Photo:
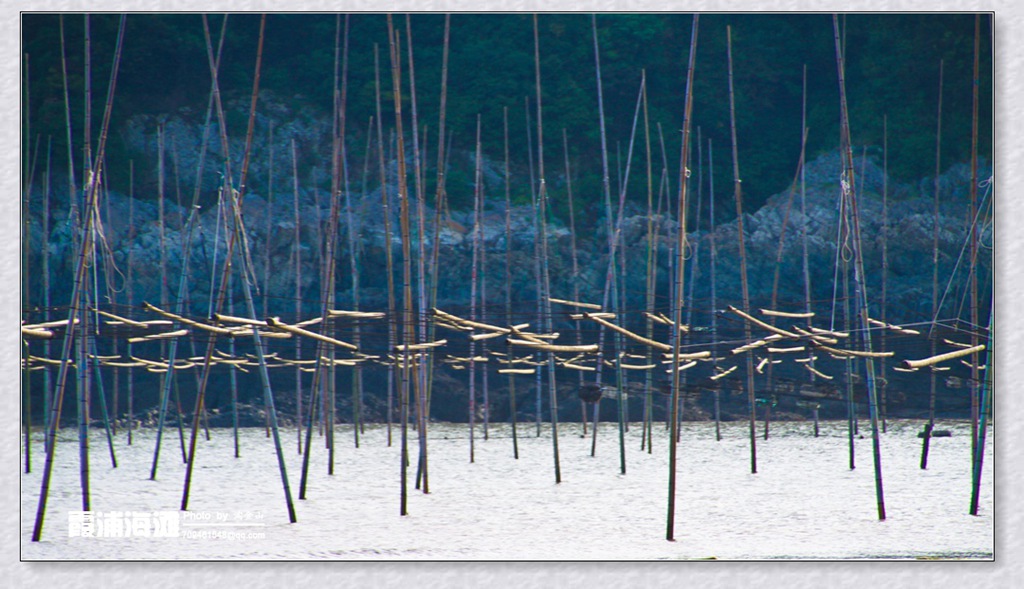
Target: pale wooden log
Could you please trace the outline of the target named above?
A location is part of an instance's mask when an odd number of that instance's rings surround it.
[[[656,349],[666,352],[671,351],[672,347],[667,344],[655,341],[639,335],[628,330],[596,316],[592,314],[584,313],[584,316],[612,330],[622,334],[634,340]]]
[[[723,371],[716,375],[710,377],[711,380],[716,381],[728,375],[736,370],[738,366],[733,366]]]
[[[602,309],[601,305],[590,303],[585,303],[581,302],[558,299],[551,297],[547,297],[548,301],[555,303],[562,304],[579,308],[590,309],[594,310],[601,311]]]
[[[355,345],[323,335],[319,334],[294,326],[281,323],[278,318],[267,318],[267,322],[271,327],[327,343],[340,347],[352,350],[358,349]]]
[[[731,305],[727,309],[752,323],[767,330],[789,338],[800,338],[797,334],[778,328],[760,320]]]
[[[962,349],[918,360],[905,360],[900,364],[904,368],[919,368],[939,363],[948,360],[954,359],[984,351],[987,347],[983,344],[980,345]]]
[[[776,317],[797,318],[810,318],[816,314],[812,312],[786,312],[761,308],[760,311],[764,315]]]

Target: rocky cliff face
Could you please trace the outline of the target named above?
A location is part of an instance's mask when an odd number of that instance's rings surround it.
[[[140,160],[134,199],[118,186],[104,192],[99,208],[102,225],[99,246],[104,255],[95,275],[102,303],[129,304],[175,302],[188,244],[187,314],[198,318],[209,315],[212,277],[220,278],[232,221],[228,198],[219,198],[223,160],[216,127],[212,129],[199,187],[199,208],[178,205],[192,200],[198,169],[202,114],[183,111],[161,119],[138,117],[121,132]],[[302,319],[320,315],[321,272],[330,213],[330,165],[316,155],[329,153],[330,121],[293,115],[272,103],[257,121],[253,152],[261,155],[251,161],[241,208],[257,313],[293,319],[298,297]],[[743,217],[751,306],[770,307],[778,266],[778,309],[804,310],[804,243],[806,247],[812,309],[821,317],[842,317],[843,266],[853,244],[838,242],[840,156],[830,152],[812,159],[806,166],[804,190],[785,190]],[[886,320],[900,324],[927,322],[932,318],[933,178],[912,185],[886,181],[875,157],[856,157],[858,201],[868,297],[872,316],[880,316],[883,283],[882,248],[887,248],[888,270],[885,274]],[[353,279],[348,258],[350,233],[356,246],[361,310],[387,309],[386,252],[391,247],[401,306],[401,241],[399,237],[399,201],[392,187],[385,203],[377,174],[350,163],[347,195],[351,205],[351,222],[342,200],[334,309],[353,307]],[[502,168],[488,161],[485,167],[485,206],[480,226],[487,300],[493,322],[504,309],[506,293],[511,293],[517,320],[530,321],[537,309],[535,249],[539,231],[530,205],[513,206],[506,225]],[[738,226],[734,214],[731,183],[716,196],[719,220],[711,230],[705,190],[699,216],[695,214],[696,190],[691,188],[691,212],[688,222],[685,287],[693,326],[708,327],[714,310],[741,304]],[[66,188],[55,177],[49,196],[49,210],[44,212],[42,186],[34,186],[28,211],[29,306],[43,305],[41,266],[44,247],[49,255],[52,307],[69,302],[74,255],[73,226]],[[606,219],[580,216],[575,240],[580,268],[574,276],[567,220],[551,218],[547,228],[552,296],[569,299],[578,284],[581,301],[602,302],[608,266]],[[967,241],[970,177],[967,165],[953,165],[939,179],[939,290],[946,293],[940,318],[966,317],[962,301],[968,278]],[[471,210],[451,210],[442,214],[439,233],[438,307],[463,315],[469,308],[474,220]],[[621,229],[625,274],[620,283],[626,309],[620,321],[641,331],[647,267],[648,217],[641,205],[629,203]],[[656,233],[657,307],[668,314],[678,222],[661,214],[650,224]],[[464,419],[465,378],[446,369],[437,373],[445,384],[438,392],[438,419]],[[982,227],[978,266],[983,298],[992,290],[992,226]],[[156,197],[157,128],[161,122],[165,141],[165,204],[162,238]],[[433,252],[435,209],[425,204],[422,252]],[[240,259],[236,257],[232,298],[242,315]],[[696,397],[687,401],[694,416],[707,416],[710,400]],[[243,142],[233,139],[230,148],[235,176],[241,168]],[[420,251],[416,202],[412,207],[414,269]],[[725,412],[744,413],[745,396],[728,395]],[[990,195],[990,167],[980,170],[979,196]],[[370,396],[366,410],[384,415],[383,400]],[[558,314],[555,329],[567,334],[576,325]],[[388,186],[397,184],[396,163],[388,161]],[[491,396],[496,408],[508,403],[500,389]],[[384,387],[381,374],[373,373],[367,386]],[[887,227],[883,222],[882,190],[888,194]],[[43,213],[49,213],[49,236],[42,236]],[[166,263],[166,285],[161,286],[161,262]],[[390,219],[391,238],[386,236],[385,219]],[[512,262],[506,281],[506,259]],[[465,153],[452,156],[472,161]]]
[[[329,124],[320,120],[287,115],[283,106],[271,104],[257,121],[253,152],[265,155],[251,160],[242,208],[245,240],[254,269],[253,283],[267,299],[268,314],[292,316],[296,292],[301,292],[304,315],[318,314],[321,271],[330,211],[329,170],[309,165],[312,154],[329,152]],[[834,279],[852,251],[850,242],[837,245],[840,161],[835,153],[818,156],[806,165],[803,198],[799,186],[772,197],[760,210],[744,212],[743,222],[751,304],[769,306],[778,265],[778,306],[798,310],[804,303],[803,251],[806,243],[811,298],[816,311],[831,311],[834,297],[842,297],[842,282]],[[220,273],[231,223],[227,198],[218,199],[222,158],[216,125],[211,130],[199,190],[201,207],[194,211],[177,203],[191,201],[203,128],[200,113],[183,112],[161,119],[137,116],[122,130],[128,142],[141,155],[156,159],[158,123],[164,126],[166,179],[163,242],[169,299],[176,299],[186,241],[190,242],[188,292],[191,314],[207,314],[211,276]],[[888,270],[886,277],[887,318],[893,323],[930,320],[933,234],[933,178],[914,186],[888,181],[888,231],[883,224],[883,173],[873,157],[855,161],[866,284],[875,315],[881,302],[883,246],[887,248]],[[128,303],[127,278],[130,272],[133,303],[161,301],[161,239],[153,164],[144,168],[134,200],[114,188],[105,194],[99,210],[104,223],[102,244],[114,266],[102,264],[119,303]],[[351,305],[352,281],[348,258],[348,232],[357,244],[361,307],[386,308],[386,255],[385,218],[389,218],[396,275],[400,274],[399,200],[390,187],[386,210],[379,183],[349,170],[351,225],[342,200],[337,271],[338,306]],[[488,170],[485,182],[486,205],[481,225],[488,298],[493,305],[502,304],[509,288],[515,301],[528,307],[536,297],[534,249],[538,233],[531,206],[516,206],[511,210],[510,235],[506,237],[503,180],[497,170]],[[697,218],[692,204],[688,222],[686,290],[702,323],[701,309],[711,309],[711,248],[715,248],[714,279],[718,308],[742,300],[737,221],[719,222],[711,232],[705,201]],[[584,220],[576,237],[580,275],[573,277],[568,224],[553,218],[548,226],[552,295],[570,299],[576,282],[583,300],[602,301],[608,260],[605,219]],[[940,176],[939,245],[939,282],[955,300],[967,277],[966,241],[970,174],[966,165],[955,165]],[[30,205],[30,268],[39,269],[44,243],[50,256],[52,305],[68,300],[73,245],[67,195],[56,179],[50,199],[50,236],[41,236],[42,193],[36,185]],[[473,223],[472,211],[454,210],[442,215],[439,236],[439,305],[459,307],[468,305]],[[628,204],[622,227],[626,308],[644,308],[648,219],[639,204]],[[678,223],[662,214],[656,220],[658,300],[666,304]],[[982,228],[981,277],[991,275],[991,226]],[[435,210],[426,205],[424,252],[432,253]],[[719,216],[731,217],[731,184],[718,197]],[[32,273],[31,302],[41,304],[41,278]],[[413,256],[418,256],[417,207],[412,206]],[[241,169],[241,139],[231,142],[235,170]],[[506,250],[511,247],[511,283],[505,284]],[[390,161],[388,182],[396,184],[396,165]],[[952,298],[940,315],[956,316]],[[289,120],[274,126],[271,142],[270,120]],[[983,180],[992,173],[986,168],[979,173]]]

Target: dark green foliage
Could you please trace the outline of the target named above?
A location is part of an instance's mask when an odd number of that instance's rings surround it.
[[[801,68],[808,67],[808,159],[838,146],[838,89],[831,14],[741,14],[702,14],[694,90],[694,126],[715,143],[718,198],[726,205],[731,202],[725,26],[732,25],[740,169],[747,206],[753,210],[789,184],[800,152]],[[854,145],[881,146],[883,114],[888,116],[890,173],[899,181],[928,176],[934,171],[934,141],[939,59],[945,59],[943,162],[965,161],[969,158],[974,18],[972,14],[875,14],[841,15],[846,45],[847,87]],[[502,156],[502,108],[509,108],[510,144],[518,198],[524,198],[527,154],[524,99],[535,109],[532,15],[455,14],[452,19],[447,116],[455,150],[471,151],[477,113],[482,115],[484,154],[498,162]],[[624,157],[642,68],[647,71],[655,175],[661,169],[655,123],[663,124],[673,187],[677,187],[685,75],[691,14],[601,14],[597,15],[610,146],[620,141]],[[539,24],[547,169],[555,214],[565,218],[561,128],[568,130],[580,219],[594,220],[600,193],[600,147],[590,14],[541,14]],[[136,114],[162,115],[187,107],[197,116],[204,111],[211,82],[200,14],[129,14],[113,119],[110,157],[133,158],[127,147],[117,144],[119,125]],[[275,13],[267,18],[261,87],[294,109],[325,118],[331,115],[337,17],[331,14]],[[34,137],[52,137],[56,167],[67,154],[57,13],[22,15],[23,50],[31,66],[31,129]],[[385,16],[365,13],[351,16],[348,108],[350,145],[365,145],[365,122],[374,109],[373,45],[380,45],[383,105],[392,102]],[[418,13],[412,17],[420,127],[430,127],[428,165],[434,169],[444,16]],[[225,100],[249,97],[259,28],[259,14],[231,14],[228,23],[219,80]],[[94,130],[102,115],[118,18],[116,14],[91,15]],[[83,14],[66,14],[64,22],[74,143],[81,141],[83,106]],[[992,100],[991,20],[985,15],[981,27],[980,156],[991,158]],[[471,169],[454,157],[449,190],[456,206],[468,198],[458,174],[472,178]],[[635,166],[630,182],[630,198],[647,198],[642,165]],[[392,16],[403,35],[403,95],[409,97],[408,65],[405,61],[405,15]],[[111,183],[126,183],[127,163],[110,161]],[[208,15],[213,44],[218,42],[223,15]],[[245,123],[229,119],[229,132],[241,136]],[[393,126],[393,109],[384,108],[384,125]],[[638,141],[635,162],[643,162],[642,141]],[[732,206],[719,206],[724,219],[732,216]]]

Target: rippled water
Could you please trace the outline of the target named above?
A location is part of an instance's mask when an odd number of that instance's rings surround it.
[[[260,428],[241,431],[241,458],[235,459],[231,430],[213,430],[210,442],[200,436],[190,502],[192,521],[179,512],[185,471],[176,430],[165,435],[157,481],[148,480],[156,434],[151,430],[136,432],[133,446],[126,445],[123,431],[115,441],[119,467],[112,468],[102,431],[93,432],[90,449],[92,510],[103,512],[176,512],[180,520],[179,537],[69,538],[69,511],[82,509],[76,431],[61,432],[42,542],[30,542],[40,489],[43,455],[39,444],[33,446],[33,473],[22,475],[22,559],[231,559],[544,560],[760,559],[993,558],[992,432],[988,436],[978,516],[970,516],[970,425],[962,422],[939,423],[937,429],[952,429],[952,438],[933,438],[927,471],[919,469],[921,421],[892,421],[880,440],[887,520],[878,521],[869,429],[864,421],[856,447],[857,469],[849,470],[846,422],[823,422],[820,438],[808,422],[772,423],[770,440],[757,439],[758,474],[751,474],[747,423],[723,423],[723,441],[715,441],[713,423],[684,423],[679,446],[675,542],[666,541],[667,431],[656,423],[653,454],[640,450],[640,424],[626,433],[627,475],[620,474],[617,425],[601,424],[596,458],[590,456],[591,443],[575,422],[558,426],[562,482],[555,485],[550,430],[537,437],[534,424],[519,425],[519,460],[514,459],[510,426],[492,424],[488,441],[476,429],[475,462],[470,463],[469,434],[466,424],[433,424],[429,430],[429,495],[413,489],[415,466],[409,469],[409,516],[400,516],[400,432],[395,427],[390,448],[385,425],[368,427],[357,450],[350,426],[338,426],[334,476],[329,476],[323,438],[314,438],[307,500],[298,500],[301,460],[294,430],[281,432],[298,523],[289,523],[273,442]],[[184,537],[199,532],[232,537]],[[414,432],[410,432],[410,452],[417,453]]]

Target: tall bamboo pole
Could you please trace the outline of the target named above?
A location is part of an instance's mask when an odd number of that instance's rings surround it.
[[[592,14],[591,19],[594,50],[596,82],[597,86],[598,109],[602,160],[602,185],[604,200],[606,220],[606,229],[611,252],[613,235],[608,156],[605,116],[604,112],[603,89],[600,60],[600,53],[596,20],[596,15]],[[599,330],[599,347],[596,360],[596,385],[601,386],[602,380],[604,359],[603,348],[605,330],[603,324]],[[595,456],[598,425],[600,410],[600,398],[594,404],[591,456]],[[602,307],[607,307],[608,291],[606,282],[605,292],[602,303]],[[615,258],[611,257],[608,264],[613,264]]]
[[[407,429],[408,421],[409,388],[412,375],[409,348],[414,343],[416,326],[412,295],[411,276],[411,239],[410,235],[408,191],[406,184],[406,165],[404,152],[402,110],[401,105],[401,65],[400,38],[394,31],[390,13],[387,17],[389,35],[391,42],[391,57],[397,140],[398,178],[403,265],[403,335],[404,353],[400,373],[400,402],[402,443],[401,452],[401,500],[400,511],[401,515],[408,515],[407,500],[408,434]]]
[[[77,253],[78,260],[74,276],[69,308],[68,323],[62,347],[61,363],[58,375],[47,436],[50,441],[47,452],[41,484],[41,491],[31,540],[35,542],[40,540],[54,461],[56,442],[56,432],[62,407],[72,343],[75,333],[75,317],[79,310],[86,265],[86,254],[91,248],[93,215],[86,215],[82,240]],[[111,111],[122,47],[125,19],[125,15],[121,15],[114,58],[100,138],[96,155],[97,168],[101,167],[103,162]],[[90,181],[87,185],[87,210],[94,209],[98,192],[98,184]]]
[[[729,93],[734,185],[734,193],[737,211],[738,238],[741,270],[741,283],[744,312],[750,313],[750,303],[748,283],[743,217],[741,179],[739,174],[738,151],[736,135],[734,86],[733,81],[731,26],[727,26],[727,46]],[[752,351],[745,354],[746,358],[747,385],[749,412],[749,426],[751,466],[751,472],[757,474],[756,440],[754,372]],[[744,322],[744,337],[746,341],[751,341],[751,331],[749,322]]]
[[[570,233],[570,251],[572,267],[573,300],[580,301],[579,283],[580,279],[579,270],[574,207],[567,135],[564,127],[562,131],[563,139],[563,146],[569,215]],[[582,433],[583,437],[587,436],[587,426],[586,403],[580,398]],[[582,334],[577,328],[576,333],[576,345],[582,345]],[[584,384],[584,371],[579,371],[578,384],[581,388]],[[512,323],[510,316],[508,321]]]
[[[882,200],[882,275],[881,279],[882,287],[880,318],[883,323],[887,323],[887,284],[889,265],[888,253],[889,223],[888,208],[888,134],[887,115],[883,115],[883,177]],[[881,399],[880,414],[883,434],[887,432],[887,396],[888,380],[886,376],[886,364],[882,361],[880,368]],[[880,337],[880,352],[886,352],[886,330],[882,330]]]
[[[83,510],[90,511],[89,433],[90,416],[91,371],[87,361],[88,355],[87,339],[89,331],[88,310],[92,302],[88,288],[83,294],[85,302],[79,310],[79,320],[81,324],[76,350],[76,377],[78,400],[80,477]],[[90,14],[85,14],[84,19],[84,88],[83,175],[84,189],[98,192],[99,180],[94,174],[91,161],[91,49]],[[99,197],[97,193],[92,203],[84,206],[79,212],[80,230],[93,232],[93,208]],[[89,245],[84,254],[88,263],[94,271],[96,269],[94,236],[88,241]],[[86,216],[92,220],[88,224],[85,220]]]
[[[128,225],[128,250],[126,262],[126,296],[129,309],[134,308],[133,285],[133,257],[135,232],[134,225],[134,160],[129,160],[129,191],[128,200],[129,204]],[[129,370],[127,376],[127,444],[132,446],[134,423],[134,370]],[[126,355],[131,358],[133,352],[131,340],[126,345]]]
[[[408,53],[414,161],[414,171],[417,214],[417,252],[418,324],[417,339],[420,344],[427,343],[427,299],[426,244],[424,166],[425,152],[421,158],[418,125],[418,117],[411,21],[411,16],[406,14],[407,49]],[[416,426],[418,437],[418,471],[427,469],[427,429],[429,422],[426,401],[428,370],[428,363],[420,360],[417,364],[417,378],[415,382]],[[486,398],[486,371],[485,373],[485,400]],[[417,475],[417,489],[419,479]],[[422,355],[417,356],[422,359]]]
[[[31,216],[29,207],[31,188],[30,160],[28,147],[31,142],[30,125],[30,101],[29,54],[25,53],[23,67],[24,90],[23,99],[23,142],[25,158],[22,179],[21,209],[23,213],[21,269],[22,306],[24,318],[25,310],[31,309],[30,284]],[[28,341],[24,340],[21,348],[22,374],[22,423],[24,438],[24,466],[26,474],[31,472],[31,440],[32,436],[31,399],[31,372],[29,366],[30,351]],[[41,241],[44,251],[48,245],[48,237],[44,234]],[[41,214],[45,217],[49,212],[44,208]]]
[[[265,16],[261,18],[252,96],[238,192],[231,186],[232,178],[224,112],[220,97],[217,65],[214,58],[207,17],[203,15],[204,34],[211,75],[214,100],[217,112],[222,149],[225,156],[225,180],[228,186],[234,222],[217,303],[217,313],[221,309],[226,292],[227,277],[230,273],[233,247],[240,233],[244,233],[240,205],[244,196],[255,118],[265,26]],[[253,334],[265,406],[269,407],[271,426],[281,479],[290,521],[294,523],[296,518],[277,425],[276,414],[259,331],[254,329]],[[204,376],[197,396],[190,441],[190,446],[181,506],[182,510],[187,509],[192,472],[194,468],[199,420],[204,408],[205,393],[215,341],[215,334],[211,334],[204,361]],[[243,240],[239,253],[243,273],[242,290],[249,316],[255,318],[256,313],[249,286],[254,271],[247,245]]]
[[[543,326],[542,275],[540,260],[540,229],[539,206],[534,168],[534,158],[529,96],[524,97],[529,173],[534,232],[534,269],[535,291],[537,296],[536,305],[536,322],[538,326]],[[542,371],[540,363],[541,353],[537,352],[534,357],[538,364],[535,373],[535,406],[536,436],[539,437],[541,433],[542,411]]]
[[[647,248],[645,294],[645,306],[647,314],[645,321],[646,338],[650,339],[654,338],[652,317],[655,309],[657,257],[657,241],[654,222],[652,157],[647,92],[645,84],[643,95],[647,198]],[[652,380],[653,376],[651,371],[645,371],[643,419],[641,450],[647,449],[649,454],[653,453],[652,444],[653,440],[652,423],[653,425]],[[653,350],[648,346],[645,353],[645,360],[648,365],[652,363]]]
[[[713,141],[710,137],[708,141],[709,173],[709,227],[710,249],[710,283],[711,305],[711,332],[718,340],[717,321],[718,316],[717,309],[717,286],[716,281],[717,263],[717,239],[715,227],[715,217],[714,206],[715,202],[714,187]],[[714,408],[716,441],[722,441],[721,430],[720,399],[721,387],[715,383],[713,392],[714,400]],[[713,352],[713,368],[717,369],[718,364],[717,355]]]
[[[680,359],[681,339],[678,327],[682,316],[682,298],[685,262],[684,247],[686,236],[686,199],[687,193],[686,172],[685,168],[680,171],[680,181],[678,209],[679,224],[676,243],[677,268],[674,279],[676,283],[672,312],[674,324],[671,328],[672,334],[671,338],[673,350],[670,425],[667,521],[666,540],[675,541],[676,480],[678,432],[678,415],[680,391]],[[693,97],[693,80],[695,65],[698,31],[699,15],[695,14],[692,21],[691,38],[688,60],[682,143],[682,161],[687,161]]]
[[[544,328],[550,334],[553,330],[551,305],[550,298],[551,292],[548,259],[547,226],[547,192],[544,169],[542,101],[538,22],[537,14],[533,14],[536,91],[537,96],[538,162],[539,182],[539,209],[541,232],[540,236],[543,272],[543,288],[542,299],[544,307]],[[549,408],[551,421],[555,482],[560,484],[561,476],[558,442],[558,408],[554,352],[548,352],[548,368]]]
[[[978,441],[972,465],[972,489],[969,514],[974,516],[978,515],[979,505],[980,486],[984,460],[985,443],[987,431],[987,420],[993,393],[992,388],[994,380],[993,372],[994,368],[994,340],[992,326],[994,311],[994,297],[990,307],[988,330],[987,358],[985,366],[985,375],[984,380],[981,384],[981,397],[979,401],[979,411],[980,421]]]
[[[944,61],[940,59],[939,80],[939,93],[937,119],[935,173],[933,203],[933,246],[932,324],[929,331],[931,351],[931,356],[937,355],[937,349],[935,329],[939,311],[938,304],[939,238],[939,206],[941,162],[941,141],[942,97],[944,66]],[[929,419],[924,431],[920,469],[927,469],[930,437],[934,428],[937,375],[933,368],[930,372]]]
[[[192,210],[190,217],[196,214],[199,200],[201,181],[214,106],[214,89],[212,85],[208,101],[196,172],[196,180],[193,193]],[[153,462],[151,468],[150,479],[155,479],[161,447],[163,430],[172,379],[162,378],[160,404]],[[182,314],[188,278],[186,269],[190,254],[191,238],[182,242],[186,246],[182,258],[183,271],[179,279],[177,314]],[[189,462],[184,442],[182,427],[182,410],[179,402],[178,407],[178,419],[179,435],[182,441],[183,462]],[[214,63],[218,65],[225,38],[227,19],[222,20],[220,39]],[[168,363],[168,374],[174,370],[173,354],[176,354],[177,339],[171,341],[170,350],[172,361]],[[217,234],[219,236],[221,210],[218,196]],[[216,260],[219,238],[214,238],[214,260]],[[213,287],[211,282],[210,294],[211,298],[210,315],[215,311],[212,307]],[[201,378],[197,384],[197,391],[203,390],[203,381]],[[129,394],[133,383],[129,380]],[[131,346],[129,342],[129,356],[131,353]],[[131,396],[129,400],[131,414]],[[211,270],[211,281],[214,274]],[[212,352],[208,346],[208,352]]]
[[[470,297],[470,320],[477,321],[477,292],[481,227],[482,176],[481,171],[482,162],[481,143],[481,118],[478,113],[476,129],[474,178],[474,208],[472,238],[472,251]],[[469,346],[469,386],[468,407],[470,463],[474,462],[475,458],[476,383],[476,340],[471,340]]]
[[[396,343],[395,291],[393,265],[391,217],[386,169],[384,153],[383,128],[381,117],[379,69],[379,54],[378,45],[374,44],[375,90],[379,167],[382,201],[382,209],[384,220],[384,234],[388,296],[388,350],[393,349]],[[392,442],[392,414],[395,370],[393,364],[389,364],[387,392],[388,403],[387,412],[387,431],[388,447]]]
[[[809,266],[808,243],[808,227],[810,220],[807,214],[806,201],[806,166],[802,166],[800,170],[800,191],[801,213],[803,220],[801,227],[802,247],[802,266],[804,283],[805,313],[811,313],[811,286]],[[801,116],[801,136],[806,137],[808,133],[806,120],[807,76],[807,65],[803,64]],[[812,349],[808,352],[810,368],[814,368],[814,353]],[[815,437],[818,433],[817,419],[815,419]],[[812,383],[816,380],[812,371],[810,379]],[[817,415],[817,409],[815,409],[815,415]]]
[[[294,285],[295,296],[294,305],[295,320],[299,322],[302,312],[302,272],[301,239],[301,220],[299,204],[299,190],[297,166],[297,150],[295,138],[292,137],[291,143],[293,186],[293,198],[294,234],[293,243]],[[295,415],[297,438],[297,450],[299,454],[303,454],[302,437],[302,371],[300,365],[296,363],[295,372],[295,398],[296,406]],[[300,361],[302,344],[300,338],[295,338],[295,359]]]
[[[43,195],[42,234],[42,270],[43,320],[49,322],[51,301],[50,292],[50,277],[49,254],[50,228],[49,229],[50,207],[51,137],[47,138],[47,156],[46,173],[44,178]],[[50,370],[47,365],[43,371],[44,384],[43,388],[44,430],[48,413],[49,402],[52,392],[52,379]],[[50,339],[45,339],[43,345],[45,357],[50,358]],[[48,442],[44,436],[44,452]]]
[[[976,221],[977,211],[977,186],[978,132],[980,44],[980,14],[976,14],[975,18],[972,99],[971,171],[970,194],[970,217],[971,221],[970,232],[970,305],[971,345],[976,347],[979,343],[978,329],[979,325],[977,256],[979,235]],[[970,392],[971,390],[972,457],[977,455],[978,441],[979,400],[978,389],[979,377],[978,362],[973,362],[971,366]]]
[[[442,54],[441,83],[439,103],[438,152],[437,175],[434,204],[435,208],[434,235],[431,263],[430,306],[436,308],[439,277],[440,226],[445,199],[446,159],[445,141],[446,137],[445,124],[447,92],[447,80],[450,32],[450,14],[446,14]],[[427,355],[430,373],[427,383],[425,406],[425,413],[429,416],[431,394],[433,386],[434,352],[432,348]],[[428,474],[424,468],[423,479],[423,493],[429,493]],[[428,341],[433,341],[435,326],[431,321],[428,326]]]
[[[844,186],[844,196],[850,200],[849,213],[852,219],[854,258],[854,268],[861,329],[863,336],[864,351],[871,352],[870,325],[868,319],[868,301],[866,292],[864,267],[860,239],[861,233],[856,198],[852,189],[854,185],[852,151],[850,138],[849,121],[845,88],[845,77],[842,51],[840,50],[838,18],[835,14],[833,20],[838,68],[843,133],[840,135],[846,139],[844,159],[844,176],[847,180]],[[879,520],[886,520],[882,478],[874,361],[869,355],[865,359],[866,381],[867,385],[869,410],[872,429],[872,439],[877,509]]]
[[[506,296],[506,321],[510,324],[515,324],[512,314],[512,251],[510,178],[509,155],[508,108],[503,106],[504,151],[505,218],[505,241],[506,255],[505,274]],[[509,371],[508,376],[508,382],[513,449],[514,459],[519,459],[517,428],[517,418],[515,374]],[[508,355],[508,367],[512,368],[514,355],[511,351],[511,345],[506,348]]]

